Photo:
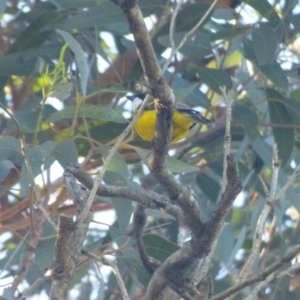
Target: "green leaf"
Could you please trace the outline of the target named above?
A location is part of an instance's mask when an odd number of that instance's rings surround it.
[[[232,111],[233,119],[234,119],[242,123],[247,134],[250,140],[250,141],[254,141],[256,138],[258,133],[257,129],[258,123],[258,118],[255,112],[243,105],[234,105]]]
[[[0,162],[0,182],[2,182],[10,172],[12,168],[13,169],[16,169],[14,164],[11,161],[7,160],[3,160],[1,161]]]
[[[213,203],[217,203],[218,198],[220,191],[220,184],[209,176],[204,173],[199,172],[196,177],[196,181],[199,187],[203,192]]]
[[[173,173],[185,173],[196,172],[200,169],[198,167],[191,165],[185,163],[181,161],[174,158],[168,158],[166,162],[168,169]]]
[[[71,82],[67,82],[60,85],[54,90],[49,94],[49,97],[51,97],[59,99],[61,101],[63,101],[71,95],[71,92],[73,88],[73,83]]]
[[[127,124],[126,123],[122,123],[108,122],[109,123],[101,124],[92,124],[91,123],[89,132],[90,132],[92,138],[102,143],[106,143],[106,142],[110,141],[118,136],[124,131],[127,126]]]
[[[239,234],[238,238],[230,254],[229,259],[227,257],[227,261],[225,261],[228,269],[232,267],[232,264],[236,256],[237,252],[241,249],[246,237],[247,230],[245,226],[243,226],[240,231]]]
[[[286,107],[283,103],[283,99],[282,95],[278,92],[269,88],[265,91],[268,98],[268,103],[270,118],[271,123],[281,125],[286,125],[291,124],[291,120]],[[293,149],[294,143],[294,130],[290,129],[277,127],[272,127],[273,132],[275,141],[278,147],[278,153],[279,157],[282,161],[283,167],[289,159]]]
[[[221,94],[220,87],[226,86],[226,91],[228,91],[232,89],[232,81],[230,77],[225,71],[217,69],[212,69],[204,67],[198,67],[197,69],[200,80],[201,80],[206,84],[214,91],[219,94]]]
[[[297,32],[300,32],[300,14],[296,14],[294,15],[289,15],[288,18],[293,25]]]
[[[187,32],[191,30],[199,21],[206,13],[210,5],[206,4],[198,4],[196,3],[192,5],[188,5],[184,6],[182,10],[180,10],[177,16],[176,21],[176,28],[177,32]],[[204,22],[202,24],[200,28],[201,28],[206,24],[204,23],[209,22],[212,11],[206,18]]]
[[[53,256],[55,240],[54,235],[53,238],[48,238],[39,242],[37,247],[35,251],[35,260],[40,270],[45,270],[45,269],[50,267],[53,262]],[[55,235],[55,232],[51,234]]]
[[[257,63],[257,59],[256,54],[254,50],[254,47],[253,42],[248,39],[245,38],[242,40],[243,44],[243,53],[246,59],[247,59],[253,62]]]
[[[0,160],[9,160],[16,164],[20,166],[21,165],[23,161],[23,157],[21,153],[21,145],[20,140],[17,139],[13,137],[7,136],[0,136]]]
[[[8,0],[2,0],[4,1],[0,2],[0,15],[2,15],[5,11]]]
[[[78,154],[76,146],[73,140],[69,139],[67,139],[57,145],[53,150],[52,154],[57,160],[63,168],[67,167],[68,164],[73,163],[78,161]]]
[[[252,146],[255,151],[261,159],[262,159],[266,166],[270,167],[272,166],[272,162],[273,152],[271,146],[268,144],[267,144],[265,140],[259,136],[258,136],[255,141],[251,143]]]
[[[291,98],[284,98],[284,105],[285,105],[290,116],[294,124],[300,125],[300,100]]]
[[[255,29],[252,33],[252,38],[254,50],[257,60],[259,66],[270,64],[272,64],[274,60],[277,45],[277,41],[276,39],[274,30],[269,26],[265,24],[261,24],[259,29]]]
[[[220,8],[213,11],[213,15],[212,18],[223,20],[229,21],[234,19],[235,17],[233,12],[235,11],[230,9],[224,9]]]
[[[77,117],[84,117],[105,121],[109,121],[119,123],[126,123],[127,121],[124,117],[110,107],[109,106],[95,105],[81,105],[78,110]],[[49,117],[46,121],[47,122],[53,122],[66,118],[72,118],[75,116],[76,112],[76,108],[75,106],[71,106],[65,108],[60,111],[56,112]]]
[[[278,15],[274,9],[274,7],[266,0],[247,0],[246,3],[251,6],[261,14],[261,16],[265,17],[267,19],[275,25],[278,25],[281,21],[280,17]]]
[[[130,199],[122,198],[114,198],[112,197],[111,199],[115,209],[117,217],[117,222],[119,231],[124,234],[128,228],[129,223],[132,215],[133,209],[132,202]]]
[[[71,9],[76,7],[77,9],[82,8],[94,8],[94,6],[96,6],[98,2],[97,0],[84,0],[86,1],[78,0],[56,0],[55,3],[56,3],[62,7],[62,8],[67,9]]]
[[[8,54],[14,53],[26,50],[34,47],[39,46],[49,37],[51,33],[51,29],[46,28],[51,24],[55,23],[57,27],[61,21],[67,16],[66,12],[51,11],[49,10],[39,15],[34,21],[31,22],[31,23],[19,36],[14,43],[10,48]]]
[[[234,234],[233,227],[230,223],[229,225],[225,226],[221,232],[218,244],[219,245],[219,249],[218,250],[221,262],[223,262],[225,265],[226,263],[230,257],[231,254],[234,246]]]
[[[186,97],[190,94],[198,87],[198,83],[194,84],[193,84],[187,87],[183,88],[173,89],[176,100],[176,102],[182,102],[182,100],[186,99]]]
[[[148,216],[153,218],[169,220],[176,221],[176,218],[173,216],[167,213],[159,211],[160,210],[147,208],[147,212],[146,210],[147,216]]]
[[[42,166],[47,158],[49,158],[54,148],[56,147],[57,143],[52,141],[48,141],[44,143],[45,144],[35,146],[32,148],[27,147],[27,151],[28,161],[30,165],[34,178],[40,174],[41,174],[42,170]],[[27,166],[24,161],[21,171],[20,182],[21,187],[24,192],[26,191],[31,182],[30,176],[28,171]],[[52,165],[48,163],[47,168],[48,168]],[[45,167],[44,170],[46,169]]]
[[[26,60],[24,52],[20,52],[22,53],[19,53],[7,55],[0,57],[0,76],[8,76],[12,75],[25,76],[31,75],[37,73],[41,68],[43,61],[40,57],[36,57],[37,55],[33,58],[29,60]]]
[[[85,95],[86,97],[86,92],[88,79],[89,75],[89,66],[84,52],[80,44],[74,39],[72,35],[71,35],[67,32],[57,29],[57,32],[61,34],[63,38],[73,52],[75,56],[76,65],[78,69],[80,76],[80,81],[81,91],[84,97]]]
[[[144,18],[149,16],[153,14],[158,14],[161,12],[162,6],[166,4],[166,0],[160,1],[162,0],[151,0],[153,1],[145,0],[139,0],[139,6],[143,14],[143,16]]]
[[[181,96],[185,96],[184,101],[185,99],[184,103],[189,103],[193,104],[197,106],[200,106],[205,108],[209,106],[209,100],[207,96],[202,92],[201,92],[199,88],[195,88],[193,89],[191,88],[195,86],[193,84],[177,75],[173,77],[174,74],[170,72],[166,71],[165,75],[167,80],[172,80],[173,83],[172,86],[175,92],[175,96],[177,96],[177,92],[175,91],[179,91],[179,102],[181,102]]]
[[[210,36],[211,41],[226,40],[233,40],[238,37],[241,36],[242,36],[248,33],[252,30],[252,26],[248,25],[241,26],[237,25],[232,26],[228,25],[229,27],[226,26],[224,30],[223,27],[215,32],[211,32],[209,36]]]
[[[105,173],[103,180],[105,184],[109,185],[126,186],[127,184],[127,179],[119,173],[109,170],[108,169]]]
[[[277,61],[272,62],[274,63],[268,65],[258,66],[259,68],[266,77],[272,81],[274,85],[280,88],[287,89],[289,85],[289,83],[285,73]]]
[[[123,35],[131,33],[130,31],[124,15],[119,7],[118,7],[109,1],[98,1],[97,5],[92,7],[92,9],[79,11],[65,22],[61,28],[67,31],[71,31],[75,29],[74,28],[78,29],[89,28],[97,27],[99,31],[107,31]]]
[[[247,39],[244,39],[243,42],[244,54],[245,58],[253,62],[267,78],[273,82],[273,84],[281,88],[286,89],[287,89],[288,85],[289,85],[287,77],[285,73],[277,61],[275,61],[271,64],[259,65],[259,60],[256,54],[256,52],[254,48],[253,42]]]
[[[101,89],[101,93],[111,92],[120,93],[129,93],[133,91],[129,89],[124,86],[124,84],[118,83],[112,83],[106,86],[104,87],[106,88]]]
[[[108,168],[108,170],[112,171],[121,175],[127,180],[129,178],[129,174],[128,170],[127,165],[123,157],[120,153],[116,152],[110,162]],[[104,161],[105,161],[111,149],[104,145],[101,145],[101,153],[103,157]]]
[[[212,53],[212,49],[209,38],[205,35],[202,33],[196,33],[193,37],[193,39],[189,39],[180,50],[181,53],[187,56],[190,56],[197,55],[199,58],[209,54]],[[162,36],[158,37],[158,42],[162,45],[166,47],[171,47],[170,40],[170,35],[169,34]],[[174,34],[174,41],[176,46],[179,45],[182,40],[186,34],[188,32],[178,32]]]
[[[148,234],[150,235],[144,235],[143,238],[144,245],[148,255],[163,262],[164,261],[173,253],[179,249],[179,246],[175,244],[170,242],[163,238],[157,235],[153,234]]]

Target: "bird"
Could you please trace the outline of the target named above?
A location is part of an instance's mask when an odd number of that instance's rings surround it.
[[[206,118],[202,116],[200,112],[194,109],[182,104],[176,104],[176,109],[173,115],[172,130],[172,136],[171,143],[175,143],[185,138],[188,134],[190,129],[198,123],[213,126],[213,122]],[[154,101],[150,101],[146,106],[140,118],[135,122],[134,128],[137,133],[143,140],[148,141],[152,141],[155,135],[156,112],[155,110]],[[144,99],[146,95],[142,94],[138,94],[131,96],[126,96],[128,99],[133,100],[137,98]],[[134,110],[134,116],[137,112],[139,107]]]

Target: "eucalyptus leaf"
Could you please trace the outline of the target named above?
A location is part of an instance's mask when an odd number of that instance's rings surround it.
[[[183,173],[196,172],[200,169],[198,167],[191,165],[188,164],[174,158],[168,158],[166,163],[169,170],[173,173]]]
[[[179,249],[179,246],[168,241],[160,236],[153,234],[143,235],[143,240],[145,248],[148,254],[154,258],[159,260],[163,262],[167,259],[169,255],[170,255]]]
[[[277,46],[277,42],[274,30],[269,26],[264,24],[263,24],[259,27],[261,28],[255,29],[252,33],[252,39],[255,53],[257,58],[258,64],[259,66],[265,65],[272,64],[274,60]]]
[[[230,77],[225,71],[217,69],[212,69],[204,67],[198,67],[198,74],[201,80],[206,84],[214,91],[219,94],[221,94],[220,87],[224,87],[225,85],[226,91],[228,91],[232,89],[232,81]]]
[[[49,117],[46,121],[49,122],[54,122],[65,118],[82,117],[91,118],[104,121],[108,121],[120,123],[126,123],[127,121],[124,117],[114,110],[108,106],[96,105],[81,105],[77,110],[75,106],[66,107],[60,111],[56,112]]]
[[[89,66],[84,52],[81,46],[78,41],[74,39],[72,35],[65,31],[57,29],[57,32],[61,34],[66,43],[69,45],[70,49],[74,52],[76,64],[80,75],[80,81],[81,91],[84,97],[86,94],[87,85],[89,74]]]
[[[213,203],[217,203],[218,198],[221,186],[220,187],[220,183],[219,183],[209,176],[204,173],[201,173],[199,172],[196,177],[196,180],[199,187],[203,192]]]
[[[273,126],[272,128],[275,140],[277,144],[279,157],[282,161],[283,166],[286,164],[290,157],[293,150],[294,144],[294,129],[285,128],[284,126],[291,124],[291,120],[287,110],[286,106],[282,103],[283,99],[282,95],[276,91],[271,89],[267,89],[266,93],[268,97],[268,103],[270,118],[271,122],[276,125],[280,125],[283,127],[279,127]]]
[[[52,154],[57,160],[63,168],[67,167],[69,165],[68,164],[76,162],[77,164],[78,159],[78,155],[77,148],[73,140],[69,139],[67,139],[56,145],[53,150]]]
[[[242,123],[246,132],[246,133],[251,141],[255,140],[258,134],[258,128],[257,130],[258,122],[258,118],[256,114],[252,110],[245,106],[241,105],[234,105],[233,108],[232,113],[233,119],[237,120]]]

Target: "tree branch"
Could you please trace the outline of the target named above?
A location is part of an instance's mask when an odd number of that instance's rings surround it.
[[[84,211],[89,193],[81,189],[76,182],[72,172],[67,168],[64,174],[65,183],[68,189],[70,196],[77,208],[77,215],[75,223],[72,217],[62,215],[59,219],[59,231],[55,246],[55,252],[53,274],[52,276],[53,280],[51,288],[50,297],[51,300],[61,299],[60,300],[68,299],[68,291],[71,278],[75,270],[80,258],[82,246],[92,217],[92,213],[91,211],[86,215],[83,216],[82,212]]]
[[[298,244],[278,261],[273,264],[265,269],[265,270],[257,275],[253,276],[246,280],[230,288],[225,291],[218,294],[210,298],[209,300],[221,300],[226,299],[226,297],[230,296],[235,294],[242,289],[254,283],[265,280],[268,276],[272,274],[283,266],[287,263],[289,263],[300,251],[300,246],[298,241]]]
[[[183,213],[184,220],[192,232],[192,238],[190,242],[185,243],[181,249],[171,255],[160,267],[156,269],[148,287],[146,299],[159,299],[167,286],[173,287],[181,294],[181,290],[184,291],[185,287],[183,280],[189,272],[191,267],[197,265],[200,259],[208,255],[222,226],[224,217],[241,188],[241,185],[237,175],[236,167],[233,158],[228,156],[231,164],[228,171],[230,178],[223,195],[223,200],[215,213],[215,217],[213,217],[221,223],[213,225],[214,232],[213,236],[209,227],[213,222],[205,224],[198,204],[190,189],[182,185],[167,168],[165,163],[168,153],[171,138],[172,122],[173,113],[175,108],[175,101],[173,93],[162,75],[162,72],[159,66],[141,13],[137,5],[136,1],[116,0],[112,1],[121,7],[128,21],[130,28],[135,40],[138,54],[143,68],[146,79],[153,96],[156,98],[155,105],[157,116],[155,131],[155,137],[152,143],[152,150],[149,156],[148,163],[148,168],[167,193],[172,200],[176,201]],[[208,13],[216,3],[215,0]],[[204,21],[200,19],[199,24]],[[193,34],[192,30],[189,34]],[[180,45],[184,45],[184,41]]]
[[[107,197],[125,197],[130,199],[148,208],[152,208],[156,209],[161,208],[165,209],[168,211],[173,212],[179,216],[181,215],[180,210],[174,205],[170,204],[167,198],[156,193],[152,191],[145,191],[137,190],[130,188],[126,186],[118,186],[106,185],[100,184],[96,192],[97,195]],[[82,168],[77,164],[70,164],[67,169],[76,177],[76,179],[80,182],[88,189],[92,188],[94,184],[93,180],[90,174],[88,173]]]
[[[71,248],[71,238],[74,231],[74,224],[71,217],[67,216],[60,216],[59,221],[59,229],[57,239],[55,245],[55,255],[54,259],[55,261],[52,276],[52,283],[50,295],[50,300],[61,300],[68,299],[68,291],[71,277],[75,268],[75,265],[71,258],[70,254]]]

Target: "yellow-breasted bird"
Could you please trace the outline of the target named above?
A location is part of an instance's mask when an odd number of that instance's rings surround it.
[[[171,142],[174,143],[179,141],[183,139],[187,136],[190,129],[197,123],[204,124],[212,126],[214,124],[209,120],[202,116],[200,112],[182,104],[176,104],[176,109],[173,116],[172,131],[172,138]],[[143,140],[150,141],[154,138],[155,130],[156,117],[156,113],[153,101],[152,100],[145,108],[141,117],[137,121],[134,126],[134,129]],[[132,96],[127,96],[128,99],[133,100],[136,98],[144,99],[146,95],[140,94]],[[134,116],[137,112],[137,108],[134,112]]]

